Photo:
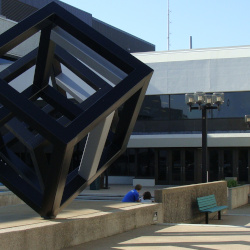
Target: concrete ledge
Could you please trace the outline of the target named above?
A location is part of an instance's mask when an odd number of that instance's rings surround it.
[[[237,186],[239,187],[228,188],[228,201],[229,209],[233,209],[247,204],[249,203],[249,197],[248,197],[250,193],[250,186],[248,183],[247,185]]]
[[[11,211],[9,212],[7,207],[0,209],[0,219],[6,218],[6,221],[1,221],[0,228],[0,235],[1,249],[9,250],[34,249],[41,250],[45,249],[50,250],[60,249],[81,244],[85,242],[102,238],[127,231],[136,228],[157,223],[154,219],[155,214],[157,211],[158,223],[162,223],[162,215],[161,204],[153,203],[149,204],[133,203],[117,203],[110,201],[101,202],[95,201],[75,201],[67,208],[54,220],[44,220],[36,215],[27,205],[9,206],[15,208],[16,214]],[[9,223],[12,218],[12,224]]]
[[[217,181],[219,182],[214,182],[197,184],[184,186],[175,187],[167,188],[159,190],[155,190],[155,202],[162,202],[163,210],[163,221],[166,223],[198,223],[205,222],[205,214],[199,212],[197,202],[197,197],[200,197],[209,195],[214,194],[216,198],[217,205],[227,205],[227,185],[226,181]],[[215,216],[213,212],[210,216],[211,217]]]

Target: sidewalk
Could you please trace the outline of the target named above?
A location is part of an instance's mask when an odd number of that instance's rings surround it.
[[[78,246],[67,248],[64,250],[76,250],[93,249],[97,250],[114,249],[135,250],[144,249],[142,250],[151,249],[184,249],[202,249],[206,250],[210,249],[233,250],[250,250],[250,204],[231,210],[228,210],[226,214],[223,214],[221,220],[217,220],[217,215],[212,219],[209,220],[209,224],[170,224],[164,223],[136,229],[120,234],[94,241],[88,242]],[[90,190],[86,189],[80,195],[84,197],[92,197],[101,195],[106,196],[112,195],[121,196],[125,195],[125,193],[134,187],[126,185],[111,185],[110,189]],[[153,187],[143,187],[140,193],[141,196],[146,191],[150,191],[153,195],[155,189],[166,187],[164,186],[157,186]]]
[[[134,249],[138,250],[141,249],[145,250],[150,249],[186,249],[206,250],[211,249],[224,249],[228,250],[232,249],[243,250],[245,249],[250,250],[250,204],[232,210],[228,210],[226,214],[222,214],[222,220],[218,221],[217,214],[214,218],[209,220],[209,224],[171,224],[163,223],[139,228],[109,237],[103,238],[65,249],[69,250],[92,249],[96,250],[101,249],[120,249],[129,250]],[[119,201],[133,187],[129,185],[110,185],[110,189],[91,190],[87,188],[79,195],[76,201],[71,204],[59,214],[58,221],[46,221],[41,218],[30,208],[26,204],[0,208],[0,225],[1,230],[11,230],[12,227],[37,227],[43,224],[53,224],[73,221],[79,216],[89,216],[89,214],[108,213],[118,209],[126,209],[131,206],[136,204],[126,204]],[[143,187],[140,193],[141,196],[145,191],[150,191],[153,196],[155,189],[164,188],[168,186],[157,186],[153,187]],[[80,201],[85,200],[92,199],[91,202]],[[117,203],[112,201],[113,198],[117,199]],[[97,201],[102,198],[106,201]]]
[[[221,250],[250,250],[250,232],[249,228],[226,226],[198,225],[187,225],[189,224],[177,225],[158,224],[142,228],[135,229],[125,233],[90,242],[70,248],[65,248],[68,250],[85,250],[83,249],[104,250],[110,249],[137,250],[153,250],[157,249],[184,250],[190,249],[203,250],[208,250],[212,249]]]
[[[209,221],[210,224],[168,224],[166,223],[149,226],[136,229],[120,234],[90,242],[85,243],[75,247],[65,248],[65,250],[77,250],[92,249],[96,250],[117,249],[130,250],[134,249],[137,250],[158,249],[185,250],[189,249],[206,250],[210,249],[217,250],[250,250],[250,205],[248,205],[232,210],[228,210],[227,214],[222,216],[222,220],[218,221],[217,217]]]

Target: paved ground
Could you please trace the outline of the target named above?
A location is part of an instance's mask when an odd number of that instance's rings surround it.
[[[222,216],[222,220],[218,221],[217,216],[209,220],[210,225],[202,224],[159,224],[136,229],[127,232],[102,239],[85,243],[81,245],[69,248],[66,250],[77,250],[92,249],[96,250],[117,249],[129,250],[150,249],[171,249],[176,250],[180,249],[215,250],[220,249],[231,250],[250,250],[250,204],[233,210],[228,210],[226,214]],[[108,196],[121,197],[133,187],[123,185],[111,186],[110,189],[92,190],[85,189],[79,198],[87,199],[96,195],[97,197],[103,195]],[[150,191],[153,195],[155,189],[161,188],[164,186],[158,186],[154,187],[145,187],[141,190],[140,194],[146,191]]]
[[[103,250],[110,249],[137,250],[141,249],[145,250],[164,249],[179,250],[179,249],[214,250],[250,250],[250,204],[237,209],[229,210],[227,214],[222,216],[222,220],[218,222],[217,217],[210,221],[210,225],[202,224],[159,224],[135,229],[127,232],[102,239],[85,243],[81,245],[64,249],[71,250],[82,250],[86,249]]]
[[[180,249],[213,250],[217,249],[250,250],[250,204],[233,210],[228,210],[226,215],[222,215],[222,220],[218,221],[216,216],[209,220],[210,225],[200,224],[159,224],[136,229],[120,234],[94,241],[89,242],[75,247],[67,248],[67,250],[94,249],[94,250],[103,249],[120,249],[129,250],[133,249],[137,250],[141,249],[145,250],[150,249]],[[79,213],[93,213],[102,211],[106,211],[114,209],[122,209],[123,206],[129,206],[132,204],[117,202],[133,187],[125,185],[110,185],[110,189],[91,190],[87,189],[83,191],[76,201],[71,204],[63,211],[59,214],[58,219],[63,218],[67,218],[75,216]],[[7,207],[0,207],[0,229],[16,226],[26,225],[30,223],[47,223],[42,219],[33,211],[26,204]],[[158,186],[154,187],[145,187],[141,190],[140,194],[146,191],[150,191],[153,195],[155,189],[162,188],[165,186]],[[90,198],[91,202],[84,202]],[[93,199],[100,199],[100,201],[93,201]],[[103,197],[108,200],[102,201]],[[112,201],[112,199],[117,199],[117,201]]]
[[[99,250],[114,249],[134,250],[144,249],[142,250],[169,249],[173,250],[181,249],[185,250],[189,249],[206,250],[210,249],[231,250],[250,250],[250,233],[249,228],[222,226],[185,225],[168,225],[160,224],[147,227],[136,229],[128,232],[83,244],[72,248],[68,248],[68,250],[77,250],[90,249]]]

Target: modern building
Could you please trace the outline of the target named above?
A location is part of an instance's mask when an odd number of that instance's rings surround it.
[[[199,91],[208,93],[223,92],[225,101],[219,110],[207,110],[208,124],[208,181],[222,180],[226,177],[236,177],[241,183],[248,183],[250,179],[250,129],[244,120],[244,116],[250,114],[250,73],[249,69],[250,59],[250,46],[184,50],[176,51],[155,52],[155,46],[92,17],[89,13],[84,12],[60,2],[64,7],[76,15],[97,30],[131,53],[140,60],[155,70],[152,78],[134,130],[129,142],[127,150],[108,170],[109,183],[130,184],[140,183],[144,185],[179,185],[202,182],[202,122],[200,109],[190,111],[185,102],[185,93],[193,93]],[[47,0],[40,1],[20,0],[0,0],[0,34],[19,21],[51,1]],[[11,53],[1,60],[0,71],[6,67],[14,60],[37,46],[37,37],[33,37],[25,43],[15,48]],[[25,75],[16,80],[24,83]],[[34,69],[30,69],[26,74],[32,74]]]
[[[190,111],[185,102],[185,93],[193,93],[199,91],[207,93],[224,92],[225,103],[219,109],[207,110],[208,126],[208,133],[207,137],[208,143],[208,181],[222,180],[226,177],[237,177],[238,181],[245,183],[250,182],[250,130],[244,120],[244,116],[250,114],[250,72],[248,68],[250,61],[250,45],[240,47],[230,47],[159,52],[135,53],[136,57],[154,69],[154,73],[151,81],[135,127],[126,152],[110,169],[110,182],[114,181],[135,183],[139,182],[145,185],[178,185],[202,182],[202,122],[200,109]],[[119,178],[116,176],[124,176]]]

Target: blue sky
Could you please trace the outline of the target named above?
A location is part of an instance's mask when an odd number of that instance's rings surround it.
[[[188,49],[190,45],[190,35],[192,39],[193,48],[202,48],[232,46],[250,45],[250,0],[169,0],[170,10],[170,50]],[[62,0],[62,1],[87,12],[91,13],[94,17],[156,45],[156,51],[167,50],[168,46],[167,36],[168,32],[168,0],[113,0]]]

